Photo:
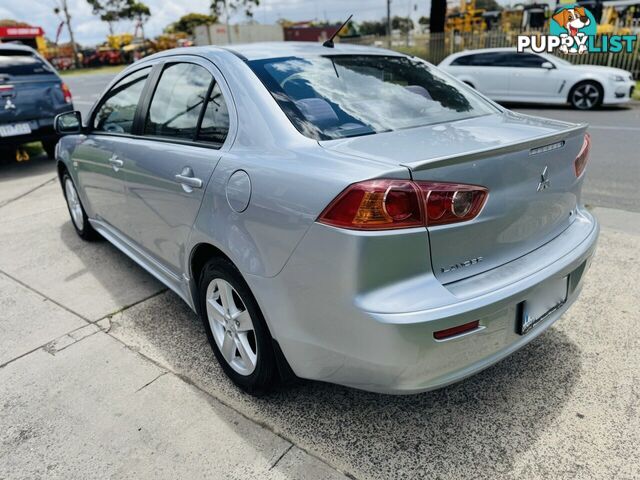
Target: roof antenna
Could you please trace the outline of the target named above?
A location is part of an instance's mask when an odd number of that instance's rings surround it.
[[[323,43],[323,46],[329,48],[334,48],[334,39],[338,34],[350,21],[353,16],[353,14],[351,14],[348,18],[333,34],[330,38]]]

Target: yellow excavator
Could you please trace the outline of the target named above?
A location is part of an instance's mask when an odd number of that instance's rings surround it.
[[[445,26],[445,31],[466,32],[478,32],[486,30],[486,23],[483,16],[486,10],[476,8],[476,0],[460,0],[460,5],[449,13],[447,15]]]

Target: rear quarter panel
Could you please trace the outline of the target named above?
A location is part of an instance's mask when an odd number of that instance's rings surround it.
[[[228,152],[224,152],[210,180],[190,240],[191,250],[201,243],[212,244],[223,251],[243,273],[271,278],[278,274],[307,230],[330,201],[351,183],[375,177],[409,178],[408,168],[380,161],[363,159],[350,155],[326,151],[315,141],[299,133],[249,67],[236,56],[228,52],[221,52],[211,58],[222,73],[231,91],[231,99],[238,115],[238,132],[233,144]],[[232,174],[240,170],[247,172],[251,183],[250,203],[245,211],[238,213],[231,208],[227,199],[227,185]]]

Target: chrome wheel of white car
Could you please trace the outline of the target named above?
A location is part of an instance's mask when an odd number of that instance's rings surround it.
[[[253,321],[250,314],[245,305],[244,301],[230,283],[220,278],[213,279],[207,288],[206,297],[207,318],[216,344],[225,360],[232,369],[242,375],[250,375],[256,368],[258,352]]]
[[[571,97],[571,103],[575,108],[585,110],[591,109],[599,105],[601,98],[601,92],[595,84],[591,83],[583,83],[576,86],[572,92]]]
[[[64,184],[66,198],[73,223],[80,232],[84,229],[84,216],[81,204],[76,190],[71,179],[66,176]]]

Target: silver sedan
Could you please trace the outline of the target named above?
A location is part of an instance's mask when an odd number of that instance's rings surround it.
[[[585,126],[514,114],[425,62],[393,52],[366,47],[276,43],[171,50],[134,63],[112,82],[84,121],[78,112],[59,115],[55,126],[63,137],[56,150],[60,180],[76,232],[84,239],[106,238],[179,295],[202,318],[212,349],[225,372],[241,389],[258,395],[280,380],[297,377],[325,381],[377,392],[412,393],[442,387],[483,369],[530,342],[558,319],[578,296],[594,251],[599,228],[580,198],[591,143]]]

